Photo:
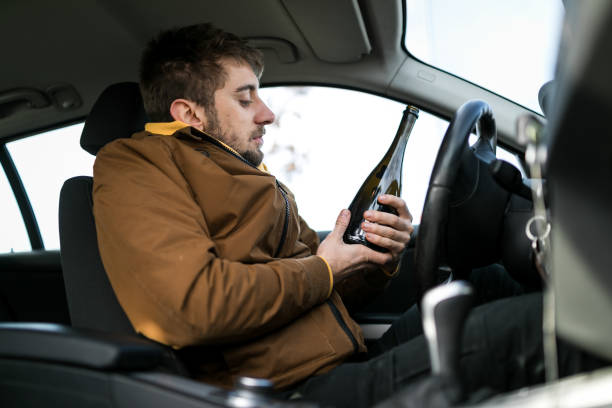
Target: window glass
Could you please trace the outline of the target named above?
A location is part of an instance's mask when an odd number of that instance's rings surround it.
[[[1,227],[0,232],[0,253],[23,251],[30,251],[31,247],[28,235],[17,203],[5,173],[0,169],[0,223]]]
[[[59,197],[60,190],[65,180],[71,177],[81,175],[92,175],[93,164],[95,157],[84,151],[79,144],[79,139],[84,124],[80,123],[18,140],[7,144],[8,149],[24,184],[36,217],[44,243],[45,249],[59,249],[58,213]]]
[[[260,90],[261,97],[276,114],[275,123],[267,127],[264,146],[264,162],[275,176],[289,186],[296,198],[300,213],[314,230],[329,230],[333,228],[337,215],[342,208],[347,208],[361,184],[389,147],[399,125],[405,105],[395,101],[365,93],[335,88],[317,87],[269,87]],[[404,160],[402,183],[402,196],[413,216],[415,223],[419,223],[429,179],[438,149],[449,122],[421,111],[408,142]],[[512,162],[519,167],[516,159],[508,153],[503,158]]]
[[[406,23],[405,44],[408,51],[417,58],[429,64],[473,82],[537,112],[541,112],[537,99],[539,88],[553,77],[564,9],[561,0],[524,0],[502,1],[480,0],[406,0]]]

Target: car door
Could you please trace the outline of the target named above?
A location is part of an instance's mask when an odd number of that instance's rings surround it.
[[[0,145],[0,154],[2,166],[0,170],[0,207],[3,221],[0,233],[0,321],[38,321],[62,323],[69,323],[69,318],[62,276],[59,247],[58,214],[59,191],[65,179],[77,175],[91,175],[94,157],[83,151],[79,145],[82,122],[39,133],[6,139]]]

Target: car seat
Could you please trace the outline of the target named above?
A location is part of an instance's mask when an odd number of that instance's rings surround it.
[[[79,176],[68,179],[61,188],[59,208],[59,223],[61,258],[65,287],[72,327],[93,329],[121,333],[135,333],[133,328],[117,299],[105,272],[98,249],[96,231],[93,214],[92,191],[93,177]],[[82,148],[94,156],[107,143],[118,138],[129,138],[134,133],[143,129],[147,120],[138,84],[133,82],[125,82],[112,85],[105,89],[95,103],[85,122],[80,141]]]

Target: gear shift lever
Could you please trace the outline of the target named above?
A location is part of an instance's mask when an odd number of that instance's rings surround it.
[[[382,408],[447,407],[454,406],[464,400],[465,392],[461,385],[460,377],[458,372],[461,347],[462,331],[464,322],[473,302],[473,289],[466,281],[453,281],[449,283],[438,286],[428,291],[423,297],[421,307],[424,333],[427,341],[430,355],[432,374],[421,381],[409,386],[401,392],[377,406],[377,408]]]
[[[459,382],[458,370],[461,347],[462,333],[465,320],[473,302],[473,289],[466,281],[454,281],[447,284],[436,287],[426,293],[421,303],[424,333],[427,340],[430,355],[432,374],[442,376]]]

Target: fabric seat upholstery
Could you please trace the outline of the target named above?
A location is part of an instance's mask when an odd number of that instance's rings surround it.
[[[124,333],[134,333],[133,328],[116,297],[105,272],[99,253],[93,213],[92,193],[93,179],[84,175],[66,180],[60,194],[59,221],[61,256],[65,287],[72,326],[77,327]],[[86,120],[81,137],[81,145],[85,150],[94,155],[107,143],[117,138],[129,137],[134,133],[143,129],[147,120],[137,82],[126,82],[109,86],[99,97]]]

